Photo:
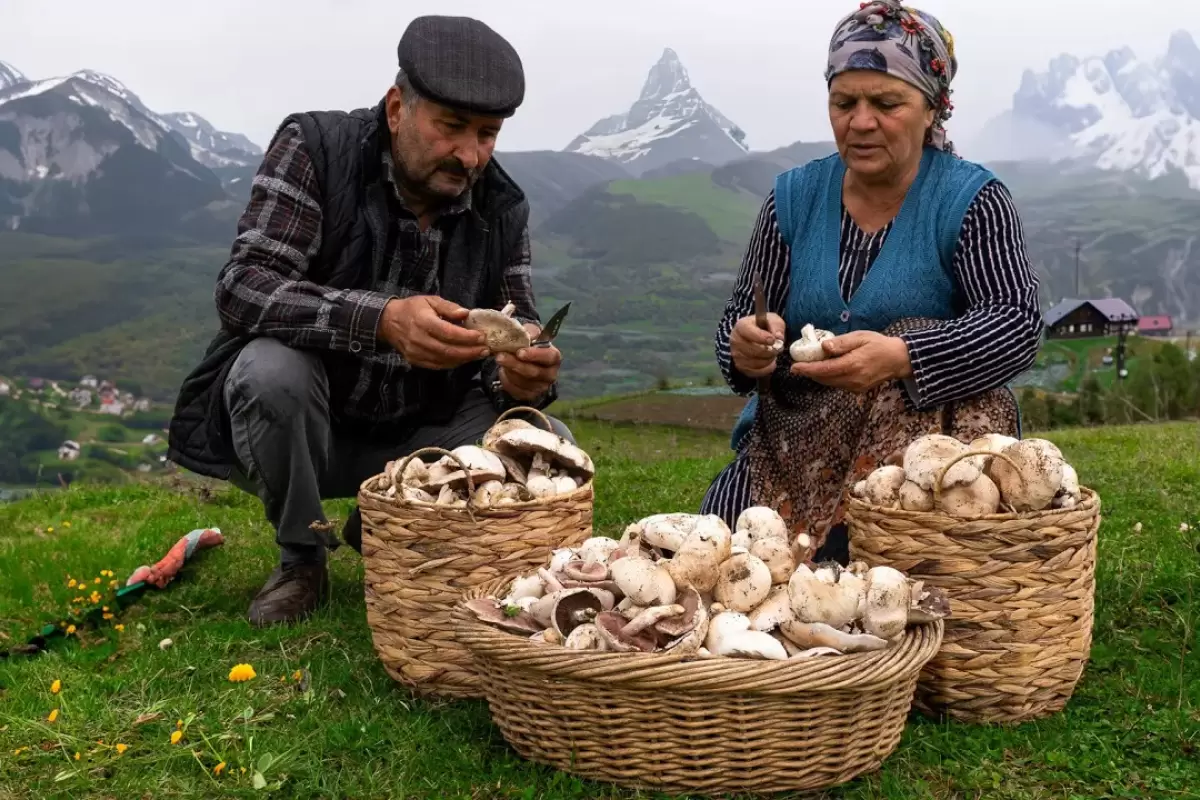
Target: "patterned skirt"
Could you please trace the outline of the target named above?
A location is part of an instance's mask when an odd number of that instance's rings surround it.
[[[1005,388],[986,390],[972,397],[930,409],[916,409],[908,400],[902,384],[893,381],[861,394],[824,386],[811,380],[790,375],[786,357],[771,378],[771,391],[760,397],[754,425],[742,441],[737,456],[711,483],[699,513],[718,515],[732,527],[741,511],[750,506],[770,506],[782,515],[793,534],[807,533],[819,549],[830,534],[844,535],[843,520],[851,487],[881,465],[898,462],[910,441],[927,434],[940,433],[968,442],[989,432],[1020,437],[1019,412],[1014,395]],[[922,320],[910,320],[895,325],[883,332],[888,335],[929,324]]]

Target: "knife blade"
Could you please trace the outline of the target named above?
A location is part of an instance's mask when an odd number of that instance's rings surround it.
[[[769,331],[769,325],[766,298],[761,276],[757,272],[754,277],[754,295],[755,317],[757,326],[764,331]],[[757,392],[761,396],[770,390],[770,376],[764,376],[757,379]]]
[[[532,347],[543,348],[551,346],[552,341],[556,336],[571,306],[570,301],[551,316],[545,327],[531,344]]]

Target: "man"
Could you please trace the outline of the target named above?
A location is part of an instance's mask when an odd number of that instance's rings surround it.
[[[350,111],[291,114],[280,126],[257,172],[228,262],[219,275],[215,295],[222,326],[203,360],[183,384],[170,432],[171,460],[194,472],[233,482],[260,496],[281,548],[281,561],[249,608],[249,619],[256,626],[291,621],[307,615],[327,594],[326,556],[340,542],[323,529],[322,498],[355,496],[362,481],[382,471],[386,462],[428,445],[448,449],[478,441],[502,410],[520,405],[544,408],[554,400],[561,355],[554,347],[491,357],[482,334],[461,326],[469,308],[516,305],[516,315],[534,336],[540,331],[531,285],[527,202],[521,190],[490,156],[503,123],[523,101],[525,83],[521,61],[512,46],[482,22],[462,17],[426,16],[413,21],[398,43],[399,74],[377,107]],[[353,545],[361,537],[357,511],[342,533]]]

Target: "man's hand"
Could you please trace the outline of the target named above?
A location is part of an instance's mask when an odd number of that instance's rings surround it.
[[[758,327],[754,316],[743,317],[736,322],[731,334],[731,354],[734,366],[744,375],[751,378],[757,378],[769,375],[774,371],[778,354],[783,351],[770,349],[775,341],[783,342],[786,335],[786,324],[779,315],[768,313],[767,318],[769,331],[764,331]]]
[[[556,380],[562,360],[561,353],[554,346],[542,348],[531,347],[523,349],[514,354],[502,353],[496,355],[496,362],[499,366],[499,379],[505,392],[518,400],[529,402],[539,397],[549,389]],[[537,338],[541,329],[537,326],[526,322],[525,327],[529,334],[531,340]]]
[[[824,385],[857,393],[866,392],[888,381],[911,378],[912,370],[906,343],[902,339],[868,331],[857,331],[823,341],[822,346],[828,358],[823,361],[792,364],[791,374],[807,377]]]
[[[438,296],[419,295],[388,301],[379,324],[379,336],[396,350],[413,366],[434,369],[450,369],[487,356],[486,338],[482,332],[470,330],[453,323],[465,321],[469,311]]]

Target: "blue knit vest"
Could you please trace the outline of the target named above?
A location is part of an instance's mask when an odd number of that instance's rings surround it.
[[[789,294],[783,316],[786,323],[788,344],[799,337],[802,326],[809,323],[838,335],[857,330],[882,331],[897,320],[914,317],[948,319],[956,314],[957,286],[951,269],[964,215],[982,187],[995,177],[985,168],[927,146],[917,175],[874,263],[847,304],[842,298],[839,283],[842,189],[845,167],[838,153],[780,173],[775,182],[775,209],[781,234],[790,247],[791,266]],[[758,397],[751,396],[733,429],[731,445],[736,450],[753,423]]]

